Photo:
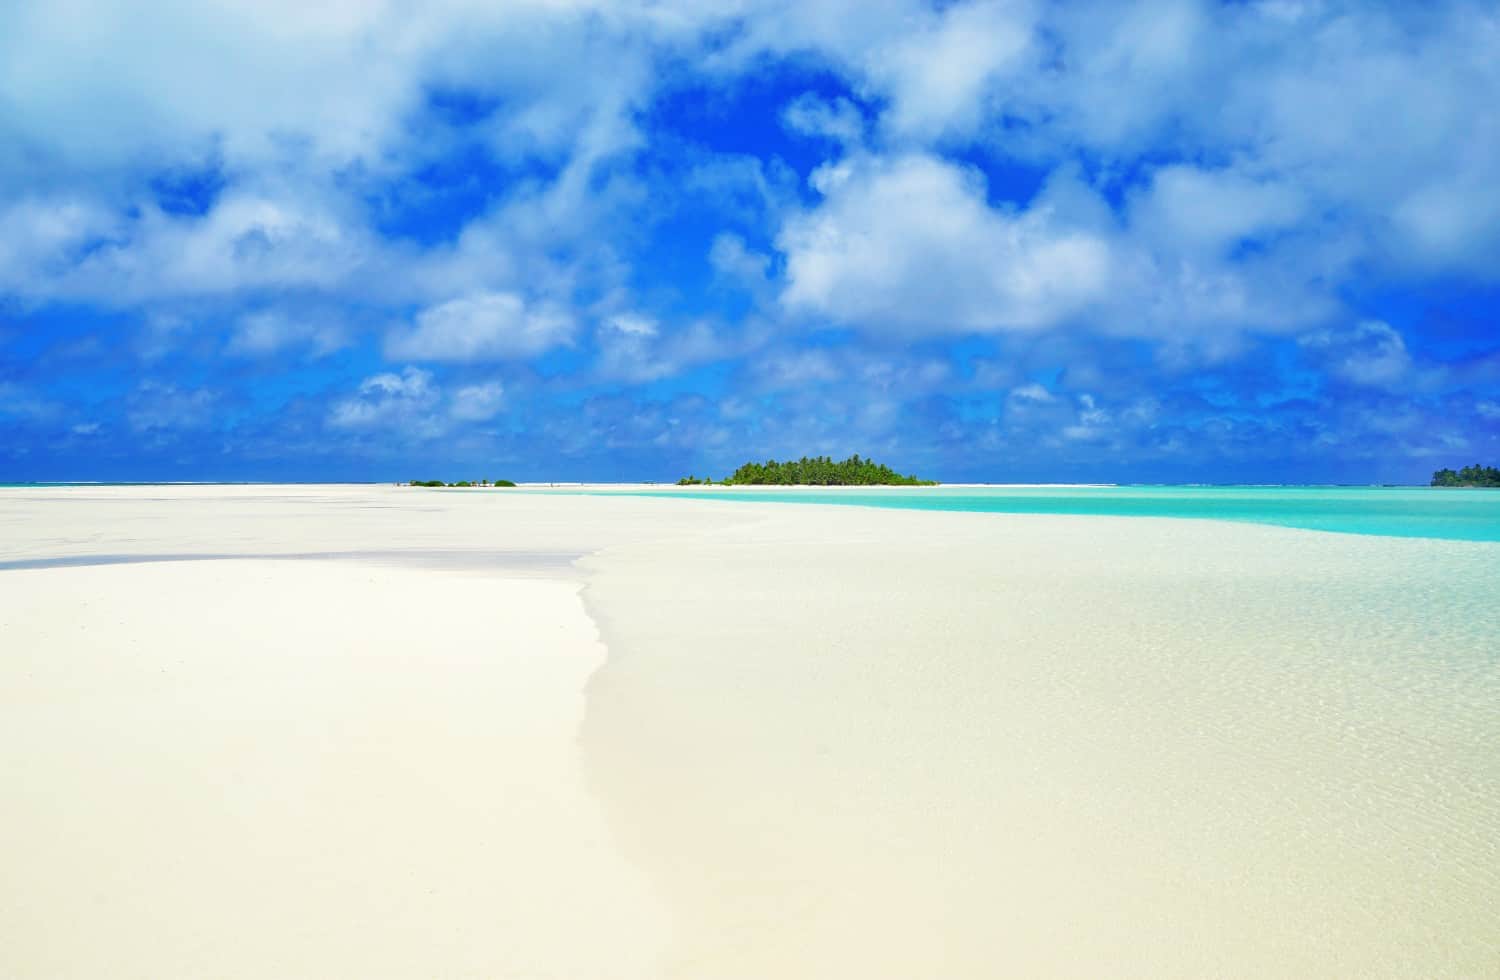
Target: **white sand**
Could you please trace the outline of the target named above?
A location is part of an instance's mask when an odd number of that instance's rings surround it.
[[[0,974],[7,977],[652,976],[667,925],[644,876],[620,857],[581,776],[573,737],[583,714],[582,686],[604,655],[572,584],[333,563],[220,561],[3,573],[4,684],[0,696],[0,811],[6,815],[7,860],[0,896]]]
[[[0,490],[0,804],[10,841],[0,898],[0,976],[475,976],[496,977],[1483,976],[1500,972],[1500,676],[1496,546],[1362,538],[1202,522],[943,514],[607,496],[336,487]],[[260,558],[27,568],[37,560],[195,554]]]

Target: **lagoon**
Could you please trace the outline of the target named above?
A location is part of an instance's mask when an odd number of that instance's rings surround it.
[[[647,495],[780,503],[849,505],[929,511],[1205,519],[1276,525],[1310,530],[1394,537],[1476,541],[1500,541],[1500,491],[1397,487],[1224,487],[1200,486],[991,487],[958,486],[930,488],[820,488],[738,487],[719,489],[645,491]]]

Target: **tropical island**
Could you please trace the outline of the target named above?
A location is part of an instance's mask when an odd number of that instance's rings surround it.
[[[799,460],[781,462],[771,459],[763,463],[747,462],[721,481],[690,475],[679,480],[678,486],[711,485],[772,485],[854,486],[935,486],[938,482],[898,473],[888,466],[856,455],[837,462],[827,456],[803,457]]]
[[[482,479],[475,481],[461,481],[449,483],[439,480],[415,480],[409,481],[408,485],[416,487],[441,488],[502,487],[516,487],[515,483],[508,480],[497,480],[491,481]]]
[[[1456,471],[1446,468],[1435,471],[1430,485],[1436,487],[1485,488],[1500,488],[1500,469],[1492,466],[1486,467],[1475,464]]]

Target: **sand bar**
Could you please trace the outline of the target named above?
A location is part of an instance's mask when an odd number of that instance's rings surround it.
[[[977,977],[1019,973],[1056,976],[1485,976],[1500,962],[1500,680],[1495,545],[1367,538],[1198,521],[951,514],[672,499],[338,487],[0,490],[0,776],[0,806],[20,833],[0,896],[0,972],[8,976]]]

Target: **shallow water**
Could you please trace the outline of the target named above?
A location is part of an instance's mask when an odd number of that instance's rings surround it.
[[[752,488],[646,491],[648,495],[773,502],[851,505],[931,511],[1162,517],[1229,520],[1353,534],[1477,541],[1500,541],[1500,490],[1455,490],[1423,488],[1351,487],[1121,487],[890,488],[872,489],[840,488],[798,489]]]
[[[582,745],[620,841],[657,882],[682,923],[669,976],[805,976],[1500,977],[1500,609],[1494,601],[1500,548],[1490,543],[1324,534],[1208,521],[1123,521],[786,507],[754,509],[756,525],[696,539],[613,548],[584,562],[597,572],[587,594],[611,654],[592,682]]]

